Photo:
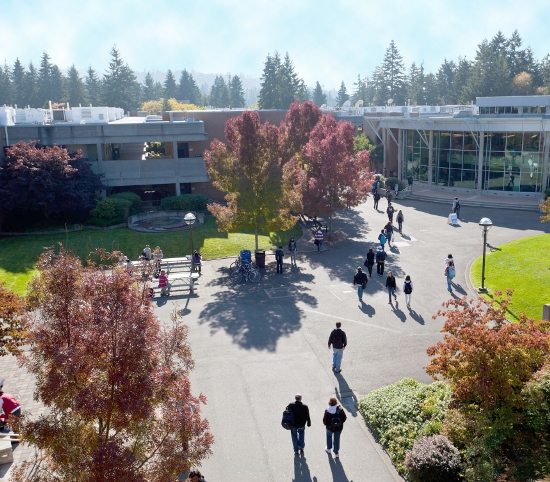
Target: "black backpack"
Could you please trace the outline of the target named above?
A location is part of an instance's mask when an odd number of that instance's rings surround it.
[[[412,292],[412,287],[411,282],[409,282],[405,281],[404,286],[404,292],[407,294],[411,294]]]
[[[337,407],[336,413],[332,415],[330,422],[328,426],[328,430],[332,432],[340,431],[341,430],[343,426],[343,422],[340,414],[341,410]]]
[[[294,417],[294,413],[290,406],[287,406],[285,410],[283,411],[281,424],[283,428],[287,430],[291,430],[294,426],[295,419]]]

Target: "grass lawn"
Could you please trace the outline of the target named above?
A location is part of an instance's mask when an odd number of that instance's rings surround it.
[[[550,233],[536,236],[515,241],[498,246],[499,250],[494,252],[487,251],[486,261],[485,284],[491,294],[496,290],[504,290],[511,287],[514,291],[509,309],[512,316],[517,319],[521,313],[525,313],[529,318],[542,319],[542,305],[550,302]],[[472,264],[471,279],[474,286],[481,286],[482,257],[481,256]]]
[[[21,294],[25,293],[27,283],[34,274],[34,265],[43,248],[60,243],[83,259],[98,246],[110,251],[120,250],[133,259],[137,259],[146,243],[153,248],[158,245],[162,248],[165,257],[183,256],[190,253],[190,234],[188,230],[174,232],[142,233],[123,228],[109,230],[86,230],[79,232],[50,235],[40,234],[29,236],[6,237],[0,239],[0,282],[4,282],[9,288]],[[250,233],[218,233],[214,218],[206,215],[204,224],[193,229],[193,249],[199,249],[204,259],[209,259],[237,255],[241,249],[254,249],[254,235]],[[269,249],[280,243],[286,244],[291,235],[297,238],[302,235],[299,224],[290,231],[260,236],[259,240],[260,248]]]

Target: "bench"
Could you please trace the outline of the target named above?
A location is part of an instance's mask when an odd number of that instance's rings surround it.
[[[2,437],[0,440],[0,465],[6,464],[13,463],[13,458],[12,441],[10,437]]]
[[[195,283],[199,278],[199,274],[193,272],[187,271],[189,272],[181,272],[172,274],[169,278],[169,284],[170,290],[177,282],[181,282],[184,286],[188,286],[190,294],[194,294],[194,287]]]

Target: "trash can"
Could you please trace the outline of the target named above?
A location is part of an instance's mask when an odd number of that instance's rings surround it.
[[[266,258],[265,250],[256,250],[255,253],[255,261],[257,268],[261,269],[265,269],[265,256]]]

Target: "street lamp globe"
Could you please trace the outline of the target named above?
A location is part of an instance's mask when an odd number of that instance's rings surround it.
[[[196,217],[192,212],[188,212],[184,217],[184,220],[187,225],[193,225],[197,218]]]
[[[493,224],[490,218],[486,217],[484,217],[478,222],[479,226],[483,228],[485,230],[490,228]]]

